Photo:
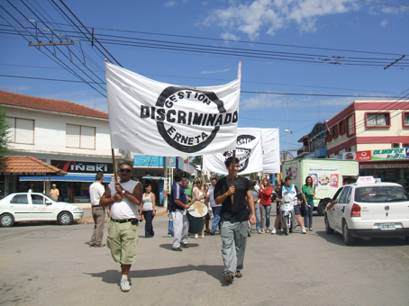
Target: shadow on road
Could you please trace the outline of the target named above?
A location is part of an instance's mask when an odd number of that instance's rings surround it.
[[[408,244],[404,239],[396,238],[381,238],[363,239],[357,238],[353,246],[360,247],[380,247],[378,246],[389,247],[398,246]],[[331,243],[342,246],[345,246],[341,235],[337,233],[328,234],[324,231],[317,231],[316,234],[320,237]]]
[[[172,244],[160,244],[160,248],[166,249],[168,250],[172,250]],[[188,247],[190,248],[194,247],[198,247],[200,245],[196,243],[188,243]]]
[[[170,276],[175,274],[188,272],[191,271],[198,271],[207,273],[210,276],[220,281],[223,271],[223,266],[219,265],[185,265],[187,266],[172,267],[155,269],[139,270],[130,272],[130,278],[148,278],[155,277]],[[115,270],[108,270],[104,272],[94,273],[84,273],[93,277],[101,278],[103,282],[114,284],[118,283],[121,275],[119,271]]]

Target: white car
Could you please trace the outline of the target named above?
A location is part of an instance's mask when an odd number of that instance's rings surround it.
[[[346,185],[338,189],[331,202],[327,205],[325,213],[325,220],[326,232],[329,234],[335,231],[341,234],[346,245],[353,244],[355,237],[392,237],[399,236],[409,238],[409,196],[401,185],[394,183],[383,183],[369,182],[362,184],[354,184]]]
[[[56,221],[62,225],[67,225],[72,223],[81,219],[84,213],[82,209],[68,203],[54,201],[43,194],[32,192],[27,192],[23,193],[13,193],[0,200],[0,226],[7,227],[13,226],[15,222],[34,221]]]

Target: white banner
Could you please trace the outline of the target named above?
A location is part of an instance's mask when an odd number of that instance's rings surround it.
[[[130,151],[141,154],[165,156],[178,156],[185,157],[226,151],[234,148],[237,132],[240,92],[240,78],[224,85],[209,87],[187,87],[158,82],[115,65],[106,63],[106,74],[108,98],[108,108],[112,147]]]
[[[272,173],[280,173],[280,157],[279,134],[279,128],[262,128],[261,131],[262,137],[263,159],[263,172],[271,174]]]
[[[237,144],[236,149],[236,156],[240,162],[239,174],[248,174],[263,171],[263,161],[262,138],[260,129],[252,128],[238,128]],[[228,174],[224,163],[227,158],[233,155],[233,150],[222,153],[212,154],[207,154],[203,156],[203,167],[205,171],[221,174]]]

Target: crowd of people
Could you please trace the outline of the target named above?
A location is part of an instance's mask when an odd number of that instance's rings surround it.
[[[312,216],[315,192],[312,178],[308,176],[301,191],[292,183],[291,176],[273,186],[268,176],[252,181],[238,174],[239,159],[231,156],[225,163],[228,175],[221,178],[212,176],[209,183],[200,178],[195,178],[191,183],[187,177],[176,177],[168,195],[168,234],[172,241],[172,250],[180,252],[189,247],[188,238],[202,239],[208,236],[220,235],[222,243],[222,257],[224,264],[223,282],[228,286],[236,278],[242,277],[242,272],[247,238],[251,236],[252,232],[278,234],[282,229],[280,214],[280,204],[291,202],[293,206],[293,215],[302,233],[312,230]],[[93,247],[104,247],[103,240],[104,221],[109,210],[109,217],[107,243],[113,259],[120,264],[122,275],[119,286],[123,292],[129,291],[131,287],[129,272],[136,255],[136,241],[138,237],[136,225],[142,221],[145,221],[145,238],[152,238],[155,234],[153,221],[156,215],[157,200],[151,182],[144,183],[132,179],[132,165],[126,162],[119,163],[118,182],[112,182],[104,189],[102,173],[98,173],[95,181],[90,187],[90,196],[95,226],[89,244]],[[189,210],[196,205],[202,206],[207,213],[201,216],[202,225],[198,231],[189,234]],[[273,223],[271,219],[271,209],[276,206],[276,216]]]

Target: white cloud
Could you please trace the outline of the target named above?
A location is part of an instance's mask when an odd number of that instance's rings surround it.
[[[164,5],[164,6],[169,8],[174,7],[177,5],[177,2],[173,0],[171,0],[167,1]]]
[[[364,1],[360,0],[254,0],[245,2],[229,0],[227,7],[213,10],[203,23],[208,26],[217,26],[222,28],[221,38],[228,39],[225,37],[236,37],[240,34],[245,34],[248,38],[256,40],[262,32],[271,35],[294,24],[301,32],[312,32],[317,30],[317,24],[320,18],[333,15],[339,15],[364,9],[379,14],[401,14],[409,11],[409,5],[396,5],[394,6],[382,3],[380,4],[373,0],[368,0]]]
[[[258,110],[271,109],[279,109],[284,110],[288,108],[292,108],[297,107],[301,105],[300,103],[283,96],[275,95],[262,94],[258,94],[244,100],[241,104],[239,108],[246,110],[255,110],[260,109]]]
[[[238,36],[231,33],[225,32],[220,35],[221,38],[227,41],[230,41],[235,40],[235,41],[239,40],[239,37]]]
[[[386,27],[388,24],[388,20],[384,19],[380,22],[381,27]]]
[[[225,73],[230,71],[230,68],[223,68],[225,69],[211,70],[204,70],[200,72],[200,74],[205,75],[214,74]]]

